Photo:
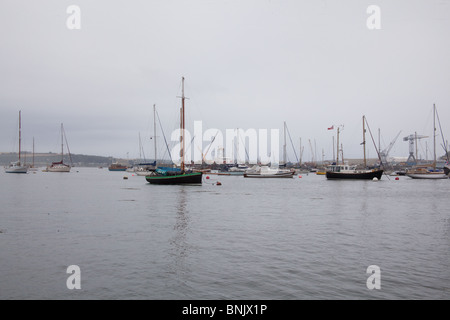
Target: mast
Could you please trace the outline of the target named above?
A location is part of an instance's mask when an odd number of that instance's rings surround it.
[[[35,139],[33,136],[33,147],[32,162],[32,166],[34,169],[35,159]]]
[[[185,104],[184,85],[184,77],[182,77],[182,93],[181,100],[182,98],[181,117],[181,149],[181,171],[184,172],[185,168],[185,140],[184,136],[185,124]]]
[[[381,130],[379,127],[378,132],[378,153],[381,153]]]
[[[154,150],[155,159],[155,163],[156,165],[157,158],[157,154],[156,137],[156,106],[154,103],[153,107],[154,119]]]
[[[418,136],[416,131],[415,133],[415,137],[414,135],[415,143],[415,159],[417,165],[417,163],[419,158],[418,155]]]
[[[366,144],[365,131],[366,133],[365,124],[365,116],[363,116],[363,142],[364,158],[364,168],[367,168],[366,149]]]
[[[286,156],[286,122],[284,122],[284,138],[283,153],[283,159],[285,166],[286,164],[287,159]]]
[[[19,164],[20,166],[21,158],[21,111],[19,111],[19,155],[18,153]]]
[[[302,139],[300,136],[300,151],[299,164],[300,168],[302,164],[302,158],[303,154],[302,147]]]
[[[337,145],[336,143],[337,147],[336,161],[336,165],[340,164],[339,163],[339,138],[340,128],[338,125],[337,132]]]
[[[317,166],[317,161],[318,163],[317,158],[317,150],[316,139],[314,139],[314,152],[315,166]]]
[[[434,103],[433,106],[433,131],[434,149],[434,164],[433,162],[434,171],[436,171],[436,108]]]
[[[63,162],[63,147],[64,145],[63,140],[64,142],[63,135],[63,123],[61,123],[61,155],[62,159],[61,157],[61,162]]]
[[[333,136],[332,139],[332,143],[333,157],[333,161],[335,158],[335,136]]]

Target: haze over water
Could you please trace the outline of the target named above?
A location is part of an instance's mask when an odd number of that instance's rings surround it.
[[[241,177],[212,176],[201,186],[168,186],[148,185],[145,178],[93,168],[73,168],[70,174],[43,173],[15,175],[0,174],[0,299],[273,299],[277,300],[318,299],[448,299],[450,295],[450,220],[447,203],[449,181],[417,181],[402,176],[399,181],[384,176],[381,181],[327,181],[324,177],[311,174],[291,179],[245,179]],[[69,276],[66,272],[69,265],[79,265],[81,272],[81,290],[69,290],[65,284]],[[381,290],[369,290],[365,284],[369,276],[366,271],[372,264],[381,268]],[[218,179],[223,186],[213,185]]]

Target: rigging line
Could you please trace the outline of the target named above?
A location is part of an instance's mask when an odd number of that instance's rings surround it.
[[[249,155],[245,141],[246,140],[242,140],[244,139],[240,136],[240,139],[244,146],[244,148],[247,158],[248,161],[250,161]],[[245,160],[244,162],[246,162]]]
[[[62,129],[63,133],[67,148],[69,156],[70,161],[72,166],[73,166],[73,162],[72,159],[71,154],[67,140],[67,138],[64,127],[62,127]]]
[[[381,158],[381,156],[378,150],[377,151],[376,143],[374,139],[369,125],[366,117],[365,116],[365,121],[367,125],[367,127],[369,131],[371,138],[376,150],[378,157],[380,161],[380,166],[383,166],[383,168],[385,167]],[[386,173],[384,169],[383,173],[388,179],[389,180],[390,180],[389,176]]]
[[[144,163],[147,162],[145,154],[144,147],[142,143],[140,133],[139,134],[139,149],[141,150],[139,150],[143,157]],[[140,160],[142,160],[141,158]]]
[[[299,158],[298,157],[295,149],[293,143],[289,130],[286,124],[286,127],[290,141],[291,141],[291,145],[293,149],[297,162],[299,162]]]
[[[163,133],[163,137],[167,148],[167,150],[169,154],[170,159],[172,159],[172,158],[169,148],[166,138],[160,119],[158,111],[156,111],[156,116],[157,114],[158,121],[160,125],[161,131]]]
[[[445,137],[444,137],[442,128],[439,116],[437,109],[436,110],[436,114],[438,121],[441,134],[441,136],[443,140],[443,144],[442,146],[446,154],[447,161],[449,161],[449,156],[447,148],[447,143],[446,145]]]
[[[202,162],[205,162],[205,158],[207,154],[208,154],[211,147],[216,138],[219,133],[219,129],[216,134],[211,141],[205,154],[203,154],[202,158]]]

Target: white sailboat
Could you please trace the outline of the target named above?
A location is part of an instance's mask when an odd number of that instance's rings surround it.
[[[156,135],[156,106],[154,103],[153,108],[153,125],[154,133],[152,138],[154,145],[154,151],[155,159],[153,163],[144,163],[138,164],[138,166],[135,172],[137,176],[146,176],[150,174],[156,170],[157,164],[157,156]],[[140,135],[139,137],[140,146],[141,146]]]
[[[263,166],[259,166],[257,165],[249,169],[244,172],[244,178],[291,178],[293,177],[295,173],[293,170],[285,169],[280,169],[276,167]]]
[[[64,131],[63,124],[61,124],[61,161],[57,162],[53,162],[50,166],[47,167],[46,171],[49,172],[70,172],[71,168],[71,166],[63,162],[64,154]]]
[[[5,172],[8,173],[19,173],[26,174],[28,171],[28,166],[25,166],[27,165],[21,163],[21,111],[19,111],[19,146],[18,161],[12,162],[9,166],[5,167]]]
[[[436,107],[437,106],[433,105],[433,111],[434,115],[433,124],[434,132],[433,130],[434,150],[434,160],[431,171],[428,167],[418,166],[412,169],[407,171],[406,175],[413,179],[449,179],[448,175],[443,171],[436,170],[436,165],[437,161],[436,156]]]
[[[29,167],[28,170],[31,172],[37,172],[38,170],[38,169],[35,165],[35,145],[34,136],[33,139],[33,148],[32,159],[32,163]]]

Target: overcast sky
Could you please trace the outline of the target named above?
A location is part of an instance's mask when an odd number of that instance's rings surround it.
[[[156,104],[167,137],[178,125],[182,75],[186,78],[187,113],[188,127],[196,120],[202,120],[204,129],[282,129],[285,120],[297,150],[301,136],[305,148],[304,161],[311,158],[309,140],[316,145],[319,159],[323,149],[327,159],[332,157],[332,137],[336,132],[327,130],[332,124],[345,126],[341,136],[345,156],[351,158],[362,157],[362,116],[366,115],[374,135],[381,128],[382,147],[386,147],[401,129],[401,134],[391,154],[397,156],[408,156],[408,144],[401,139],[413,133],[432,135],[432,106],[436,103],[446,138],[450,135],[450,0],[344,0],[340,1],[314,0],[132,0],[128,1],[94,0],[0,0],[0,152],[16,151],[18,111],[22,109],[24,149],[30,150],[35,136],[37,152],[59,152],[59,126],[64,122],[71,153],[133,158],[139,156],[139,132],[142,138],[147,159],[152,157],[153,104]],[[66,11],[69,5],[78,5],[81,11],[80,30],[71,30],[65,25],[70,15]],[[369,4],[381,8],[381,30],[370,30],[367,26]],[[369,156],[376,156],[371,142]],[[289,159],[295,159],[289,144]]]

